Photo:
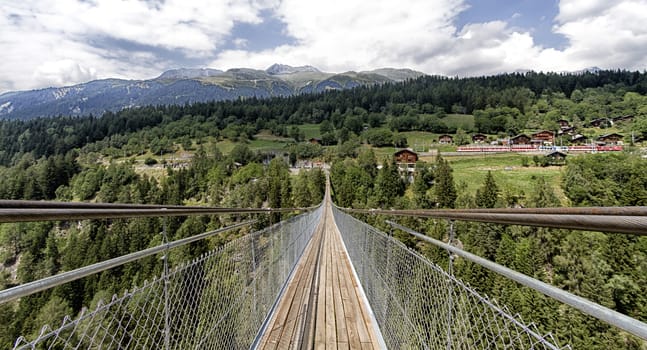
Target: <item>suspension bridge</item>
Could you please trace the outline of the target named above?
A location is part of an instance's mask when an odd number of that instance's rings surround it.
[[[161,245],[0,291],[0,303],[5,303],[150,256],[160,256],[164,264],[163,273],[155,278],[65,319],[60,324],[44,325],[36,337],[16,339],[14,349],[141,348],[178,349],[469,349],[562,349],[571,347],[557,341],[550,333],[544,334],[504,306],[478,292],[452,274],[452,260],[461,257],[647,341],[647,324],[472,254],[452,245],[454,220],[564,228],[635,234],[647,233],[647,207],[403,211],[385,210],[357,210],[337,208],[331,203],[329,185],[324,200],[320,206],[256,232],[252,232],[180,265],[170,267],[168,255],[175,248],[251,224],[249,221],[172,242],[166,241]],[[0,222],[265,213],[290,211],[295,209],[238,209],[172,206],[0,201]],[[447,250],[450,268],[445,270],[388,234],[350,216],[348,212],[426,217],[450,220],[449,242],[441,242],[393,222],[388,225]]]

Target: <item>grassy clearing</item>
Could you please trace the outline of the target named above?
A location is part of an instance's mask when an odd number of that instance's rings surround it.
[[[320,124],[303,124],[298,126],[299,129],[304,132],[305,138],[306,140],[312,138],[321,138],[320,128]]]
[[[256,139],[249,142],[248,146],[249,146],[250,150],[255,151],[281,151],[285,150],[287,145],[294,141],[288,142],[281,140],[270,140]]]
[[[551,184],[555,192],[564,205],[566,198],[560,186],[562,168],[557,166],[545,167],[535,167],[537,166],[523,167],[521,163],[523,155],[516,155],[506,154],[504,155],[493,155],[469,157],[447,157],[453,169],[454,178],[457,184],[464,181],[467,185],[467,190],[472,193],[482,186],[487,172],[491,171],[500,189],[515,194],[524,194],[526,197],[533,192],[536,178],[543,177]]]
[[[441,145],[437,143],[438,139],[441,134],[437,134],[428,132],[414,131],[408,132],[402,132],[401,135],[404,135],[407,139],[408,145],[416,152],[427,152],[431,149],[436,149],[442,152],[455,152],[457,148],[455,145]]]
[[[290,142],[294,140],[291,138],[274,135],[268,130],[261,130],[258,134],[254,135],[254,139],[259,140],[279,141],[284,142]]]
[[[473,130],[475,129],[475,120],[473,115],[457,114],[448,114],[445,118],[441,119],[448,128],[456,128],[456,129],[460,128],[466,131]]]
[[[386,159],[390,160],[393,156],[394,153],[400,149],[393,147],[373,147],[369,145],[362,145],[362,148],[372,148],[375,154],[377,162],[381,164],[385,159]]]
[[[417,131],[411,131],[407,132],[401,132],[400,134],[406,137],[408,144],[414,151],[419,152],[427,152],[431,146],[437,142],[439,134]]]
[[[226,155],[229,154],[236,144],[236,143],[233,142],[227,139],[220,141],[216,144],[218,148],[222,153]]]

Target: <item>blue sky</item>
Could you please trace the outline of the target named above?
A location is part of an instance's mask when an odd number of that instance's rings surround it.
[[[500,0],[482,0],[478,1],[468,1],[469,8],[458,15],[456,24],[459,28],[470,23],[486,22],[500,20],[508,22],[511,27],[515,27],[530,32],[535,42],[545,47],[564,48],[567,43],[566,37],[560,34],[553,32],[554,20],[559,12],[559,1],[551,0],[522,0],[518,1]]]
[[[457,76],[485,75],[522,70],[551,71],[572,71],[592,67],[645,70],[647,66],[647,0],[371,0],[225,0],[1,0],[0,5],[0,92],[70,85],[95,79],[110,78],[145,79],[154,77],[169,69],[181,67],[207,67],[221,69],[240,67],[264,69],[274,63],[294,65],[312,65],[327,72],[358,71],[386,67],[411,68],[430,74]]]

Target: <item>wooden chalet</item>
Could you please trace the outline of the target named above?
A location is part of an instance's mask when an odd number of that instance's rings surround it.
[[[513,145],[529,145],[531,140],[532,139],[528,136],[524,134],[520,134],[510,138],[510,144]]]
[[[452,144],[453,142],[453,138],[452,136],[447,134],[444,134],[439,136],[439,144]]]
[[[615,145],[622,144],[623,136],[619,134],[615,133],[610,133],[612,134],[606,134],[599,137],[596,139],[600,142],[602,142],[607,145]]]
[[[472,135],[472,142],[475,143],[485,143],[487,140],[487,135],[479,133],[475,133],[477,134]]]
[[[548,164],[555,165],[563,165],[566,163],[566,159],[567,155],[566,154],[559,151],[553,151],[545,155],[549,160]]]
[[[317,138],[310,138],[308,141],[312,144],[322,144],[322,140]]]
[[[615,122],[621,122],[630,121],[635,117],[632,115],[626,115],[624,116],[619,116],[612,118],[612,121]]]
[[[589,123],[590,126],[595,127],[600,127],[600,126],[608,124],[608,120],[605,118],[598,118],[591,120]]]
[[[399,175],[406,181],[413,184],[415,169],[415,165],[418,160],[418,154],[408,149],[404,149],[394,153],[394,157],[397,164]]]
[[[575,127],[565,127],[567,128],[562,128],[558,131],[558,135],[569,134],[569,135],[573,135],[575,131]]]
[[[532,140],[538,140],[542,142],[547,142],[552,143],[554,142],[555,134],[554,132],[546,130],[543,130],[536,133],[532,134]]]
[[[540,139],[531,139],[530,142],[531,145],[536,147],[543,146],[545,141],[544,141]]]
[[[570,128],[571,127],[569,121],[568,121],[564,119],[561,119],[556,122],[560,125],[561,130],[562,129],[566,128]]]
[[[404,149],[394,153],[394,158],[396,163],[399,164],[415,164],[418,160],[418,154],[408,149]]]
[[[578,135],[574,135],[571,139],[571,143],[576,144],[586,144],[588,140],[589,139],[585,136],[580,134],[576,134]]]

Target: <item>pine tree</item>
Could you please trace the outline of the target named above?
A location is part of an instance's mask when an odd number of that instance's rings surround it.
[[[434,193],[436,197],[437,205],[442,208],[454,208],[455,203],[457,196],[456,189],[453,178],[452,171],[453,171],[448,162],[439,155],[437,161],[435,172]]]
[[[481,208],[494,208],[496,204],[499,192],[498,187],[490,171],[488,171],[484,182],[482,187],[476,191],[476,205]]]
[[[550,185],[543,177],[539,177],[535,185],[533,194],[531,196],[530,200],[530,204],[534,207],[540,208],[545,207],[555,207],[560,205],[560,202],[552,187]]]
[[[270,162],[267,173],[268,183],[268,198],[267,196],[268,203],[271,208],[279,208],[291,206],[291,190],[289,170],[287,165],[281,158],[275,158]],[[272,221],[275,222],[280,218],[280,214],[276,213],[272,215]]]
[[[312,199],[310,191],[308,187],[308,181],[306,177],[306,173],[304,172],[297,176],[294,182],[294,189],[293,193],[294,199],[294,203],[296,207],[309,207],[312,203],[311,201]]]
[[[373,179],[377,174],[377,163],[374,152],[372,148],[360,151],[358,155],[357,161],[360,168],[365,172]]]
[[[382,207],[389,207],[393,205],[396,198],[400,196],[404,193],[405,186],[398,172],[396,164],[392,161],[385,161],[382,168],[378,172],[375,184],[375,195],[377,203]]]
[[[420,163],[416,165],[416,171],[412,188],[415,204],[417,208],[426,209],[431,208],[431,202],[427,194],[427,192],[431,186],[433,182],[433,173],[424,163]]]

